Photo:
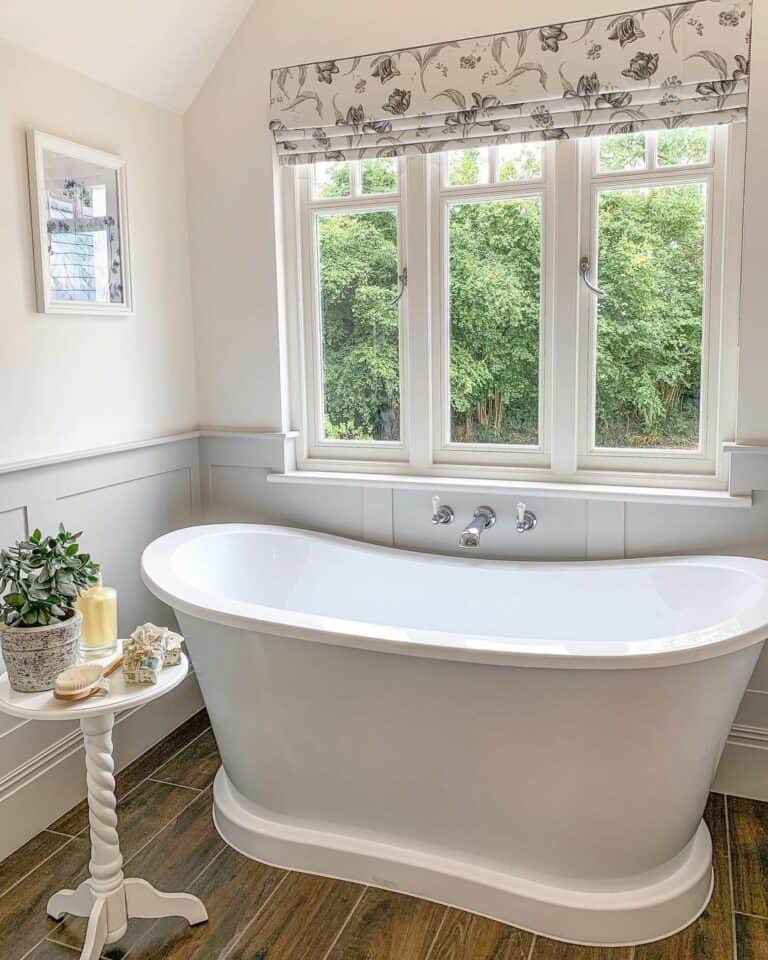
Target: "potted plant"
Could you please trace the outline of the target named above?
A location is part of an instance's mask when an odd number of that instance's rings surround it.
[[[80,553],[79,541],[81,533],[71,534],[60,524],[58,535],[45,537],[37,530],[28,538],[0,552],[0,643],[11,686],[16,691],[31,692],[53,689],[57,674],[76,663],[83,616],[73,606],[80,594],[98,581],[98,567],[87,553]]]

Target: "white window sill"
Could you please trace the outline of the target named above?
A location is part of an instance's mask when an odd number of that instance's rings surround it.
[[[602,500],[647,503],[748,508],[752,506],[752,494],[734,495],[725,490],[612,485],[608,484],[502,480],[449,477],[307,470],[268,473],[267,482],[279,484],[368,487],[417,490],[433,492],[475,492],[482,494],[530,495],[588,500]]]

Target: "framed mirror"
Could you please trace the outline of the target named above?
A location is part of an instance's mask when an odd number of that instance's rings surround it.
[[[132,299],[125,163],[120,157],[35,131],[29,131],[27,136],[31,194],[38,310],[43,313],[117,315],[132,314]]]

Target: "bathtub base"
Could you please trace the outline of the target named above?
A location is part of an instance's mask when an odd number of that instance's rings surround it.
[[[279,867],[346,880],[392,890],[446,904],[489,917],[550,938],[587,945],[620,946],[655,941],[674,934],[694,921],[704,911],[712,892],[713,879],[711,838],[703,820],[688,847],[669,866],[669,871],[651,883],[635,888],[596,892],[547,885],[521,875],[490,869],[484,865],[337,831],[333,833],[298,823],[269,819],[235,789],[222,766],[214,782],[214,822],[223,839],[244,855]]]

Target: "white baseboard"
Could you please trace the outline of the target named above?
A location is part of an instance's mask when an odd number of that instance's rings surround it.
[[[768,729],[735,724],[719,765],[713,789],[719,792],[768,802]]]
[[[51,744],[0,779],[0,861],[59,817],[86,796],[82,735],[77,729]],[[143,707],[118,716],[114,730],[114,753],[116,770],[122,769],[203,707],[203,703],[196,677],[192,673],[176,689]]]

